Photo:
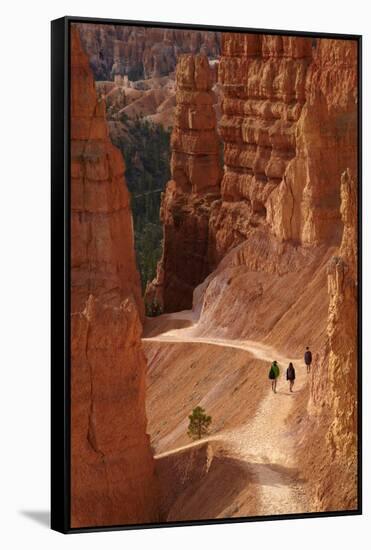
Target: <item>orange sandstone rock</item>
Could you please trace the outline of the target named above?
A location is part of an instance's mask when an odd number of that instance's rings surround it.
[[[145,397],[145,371],[146,363],[141,344],[143,308],[139,279],[135,264],[132,223],[128,193],[124,178],[124,163],[120,152],[110,142],[106,126],[104,104],[97,100],[94,83],[87,57],[81,47],[77,28],[72,28],[71,43],[71,493],[71,527],[150,522],[158,518],[156,504],[156,488],[153,459],[146,430]]]
[[[314,419],[323,417],[327,413],[328,421],[326,437],[327,455],[320,471],[322,476],[314,491],[316,505],[320,509],[354,509],[357,505],[357,351],[357,183],[349,168],[341,176],[341,217],[343,225],[342,242],[337,254],[333,257],[328,269],[328,291],[330,300],[328,313],[326,346],[311,380],[309,410]],[[326,471],[324,464],[328,470],[336,464],[336,486],[338,490],[326,491]]]
[[[216,127],[216,117],[214,109],[215,98],[211,89],[213,80],[207,57],[202,55],[195,56],[187,54],[179,57],[176,73],[177,84],[175,121],[171,139],[172,154],[171,161],[172,180],[168,183],[162,199],[161,216],[164,227],[164,242],[163,255],[158,267],[157,278],[147,287],[146,300],[150,302],[156,298],[163,306],[165,311],[174,311],[191,307],[193,290],[210,272],[208,257],[209,219],[211,205],[218,198],[221,175],[219,156],[220,148]]]
[[[341,181],[341,216],[344,226],[342,240],[338,257],[335,257],[330,265],[328,278],[330,301],[328,325],[329,349],[329,381],[332,388],[331,400],[334,412],[334,421],[331,428],[332,438],[338,454],[344,451],[350,453],[349,458],[354,460],[356,427],[357,385],[357,238],[357,182],[348,169],[343,173]]]
[[[296,129],[305,99],[305,79],[312,55],[311,39],[222,33],[222,55],[218,69],[219,81],[223,88],[222,115],[220,123],[220,131],[224,144],[224,175],[221,186],[222,203],[213,210],[210,221],[210,230],[215,247],[209,251],[211,260],[215,265],[232,247],[244,241],[250,228],[271,222],[273,206],[268,212],[270,197],[280,184],[285,185],[284,175],[289,164],[296,154]],[[289,200],[276,206],[274,212],[289,205]],[[237,211],[238,231],[234,226]]]
[[[339,210],[340,200],[339,187],[340,175],[347,168],[355,170],[357,159],[357,45],[355,41],[318,39],[313,46],[312,60],[305,75],[305,101],[296,127],[296,154],[288,165],[281,183],[269,198],[267,208],[267,218],[275,234],[282,239],[292,239],[308,244],[325,242],[339,244],[341,237],[341,222]]]
[[[213,152],[214,139],[207,111],[212,101],[203,84],[196,85],[194,65],[185,61],[178,76],[177,119],[173,137],[172,181],[168,185],[163,201],[165,248],[156,283],[150,290],[162,297],[168,311],[188,307],[193,284],[201,283],[193,291],[193,310],[199,317],[194,335],[261,340],[292,357],[300,357],[308,344],[321,357],[313,369],[307,408],[308,392],[298,397],[297,425],[292,425],[301,443],[300,468],[308,478],[310,510],[350,510],[356,506],[356,308],[357,304],[356,245],[356,185],[354,177],[357,160],[357,50],[354,41],[269,36],[225,33],[222,37],[222,55],[218,69],[219,85],[222,89],[220,135],[224,143],[224,172],[219,193],[209,202],[197,178],[192,178],[188,162],[194,153],[201,155]],[[199,116],[193,118],[186,106],[202,105]],[[191,124],[205,128],[191,131]],[[196,201],[202,204],[202,218]]]

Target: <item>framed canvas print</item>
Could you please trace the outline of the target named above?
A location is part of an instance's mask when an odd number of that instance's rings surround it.
[[[64,532],[172,526],[355,514],[361,514],[361,255],[361,36],[66,17],[52,22],[52,528]]]

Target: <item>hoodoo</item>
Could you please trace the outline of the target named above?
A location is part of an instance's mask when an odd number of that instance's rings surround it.
[[[128,26],[118,25],[110,26],[107,33],[107,25],[91,24],[78,24],[84,48],[89,57],[96,80],[109,80],[114,77],[128,75],[132,80],[155,78],[166,75],[175,70],[178,54],[183,53],[196,53],[201,52],[211,57],[218,57],[220,53],[220,33],[216,32]]]
[[[343,224],[343,232],[341,246],[329,264],[328,271],[328,290],[330,299],[327,326],[327,339],[319,367],[323,376],[314,376],[311,381],[310,390],[309,410],[311,414],[311,421],[315,425],[322,416],[323,441],[326,451],[321,459],[321,465],[312,487],[316,509],[340,509],[342,505],[354,510],[357,505],[357,338],[357,201],[356,182],[350,170],[346,170],[341,176],[341,217]],[[329,490],[333,481],[335,487]]]
[[[210,265],[208,259],[209,235],[209,217],[212,203],[219,198],[221,174],[220,159],[220,144],[216,128],[216,115],[214,109],[215,98],[212,89],[212,73],[206,56],[185,54],[179,57],[176,72],[176,109],[174,125],[171,140],[172,155],[171,160],[171,172],[172,178],[168,183],[162,200],[161,215],[164,234],[163,255],[158,267],[156,279],[150,284],[146,294],[146,300],[150,301],[156,298],[168,312],[191,308],[193,291],[197,285],[201,283],[210,272]]]
[[[71,527],[151,522],[157,520],[154,463],[146,430],[145,399],[145,372],[146,362],[141,345],[141,338],[143,307],[138,273],[136,269],[129,198],[124,177],[124,163],[120,152],[110,142],[106,124],[104,103],[98,101],[88,59],[81,47],[77,29],[73,28],[71,38],[71,321],[71,415]]]

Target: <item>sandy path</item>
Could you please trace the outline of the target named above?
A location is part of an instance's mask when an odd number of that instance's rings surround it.
[[[302,360],[284,356],[269,346],[258,342],[226,339],[214,337],[198,337],[194,335],[194,326],[168,331],[151,338],[143,338],[144,341],[151,341],[171,343],[196,343],[235,348],[245,350],[260,360],[267,361],[267,371],[272,360],[276,358],[281,368],[281,374],[277,386],[277,394],[273,393],[267,378],[267,392],[262,400],[254,417],[248,422],[233,429],[222,431],[218,434],[211,436],[209,440],[221,440],[227,447],[227,451],[230,456],[244,461],[252,476],[259,495],[259,508],[255,515],[269,515],[304,512],[308,510],[304,489],[294,458],[294,439],[288,429],[285,421],[295,404],[296,395],[301,391],[307,382],[307,376],[305,366]],[[294,363],[297,377],[293,393],[289,392],[288,383],[285,379],[285,370],[290,360]],[[158,456],[165,456],[197,444],[197,442],[164,453]]]

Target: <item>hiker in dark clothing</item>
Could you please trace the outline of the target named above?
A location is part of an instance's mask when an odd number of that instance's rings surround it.
[[[277,363],[277,361],[273,361],[269,373],[269,379],[271,380],[272,384],[272,390],[275,394],[276,392],[277,380],[279,376],[280,372],[279,367]]]
[[[293,392],[293,388],[295,380],[295,369],[292,363],[290,362],[286,372],[286,378],[289,382],[290,393],[291,392]]]
[[[312,354],[308,347],[306,347],[306,350],[304,355],[304,359],[307,369],[307,374],[311,373],[310,372],[311,365],[312,361]]]

